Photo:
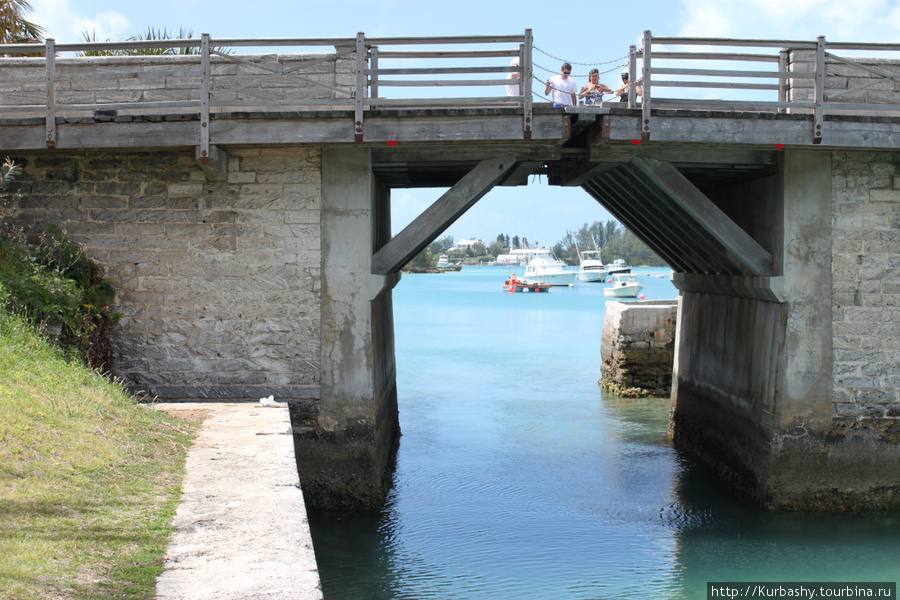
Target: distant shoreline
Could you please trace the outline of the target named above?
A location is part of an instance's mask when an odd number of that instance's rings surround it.
[[[461,265],[452,265],[454,266],[442,267],[406,267],[401,270],[401,273],[443,273],[449,271],[461,271]]]

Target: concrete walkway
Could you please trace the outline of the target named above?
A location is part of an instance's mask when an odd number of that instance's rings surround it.
[[[205,415],[202,427],[188,453],[181,502],[174,520],[175,531],[167,551],[165,572],[157,579],[157,599],[162,600],[322,600],[322,592],[295,461],[287,407],[264,407],[259,404],[187,403],[157,405],[160,409],[198,420]]]

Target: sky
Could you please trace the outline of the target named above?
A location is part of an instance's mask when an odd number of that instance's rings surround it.
[[[98,40],[119,40],[152,28],[173,31],[183,28],[221,38],[322,37],[351,38],[361,31],[369,37],[521,34],[530,27],[533,33],[535,73],[543,78],[556,74],[563,59],[571,63],[579,85],[585,81],[584,72],[596,66],[602,73],[627,55],[629,45],[639,45],[644,29],[658,36],[714,37],[813,41],[820,35],[833,42],[897,42],[900,36],[900,0],[668,0],[564,2],[459,0],[440,2],[403,0],[315,2],[304,0],[262,0],[252,3],[223,0],[32,0],[31,20],[47,29],[47,35],[60,43],[81,41],[83,31],[93,32]],[[579,188],[551,187],[536,178],[527,186],[495,188],[442,234],[455,238],[495,239],[499,233],[524,236],[530,241],[552,246],[585,223],[610,220],[610,214]],[[446,190],[392,190],[392,225],[396,234]],[[601,77],[602,82],[616,89],[617,71]]]

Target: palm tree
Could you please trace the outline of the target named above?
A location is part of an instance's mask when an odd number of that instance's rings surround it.
[[[25,16],[33,10],[27,0],[0,0],[0,44],[41,42],[45,33],[45,29],[25,19]]]

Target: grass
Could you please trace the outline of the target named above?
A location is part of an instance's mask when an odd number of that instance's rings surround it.
[[[29,324],[0,310],[0,598],[22,600],[126,598],[154,599],[156,577],[162,571],[164,554],[180,492],[185,454],[196,429],[194,425],[135,402],[118,384],[65,357],[49,343],[35,335]]]

